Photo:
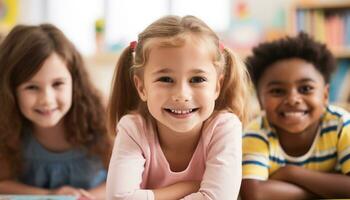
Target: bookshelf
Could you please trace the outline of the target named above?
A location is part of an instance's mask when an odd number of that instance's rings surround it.
[[[305,0],[296,2],[292,7],[290,18],[291,23],[290,28],[290,32],[293,34],[303,31],[313,36],[316,40],[326,44],[332,52],[336,58],[338,63],[338,71],[333,76],[331,82],[330,100],[331,102],[340,104],[349,103],[350,97],[350,20],[350,0]]]

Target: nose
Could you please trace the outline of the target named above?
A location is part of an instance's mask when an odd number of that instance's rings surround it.
[[[175,87],[172,96],[172,100],[176,102],[188,102],[192,100],[192,92],[191,88],[187,82],[182,82],[184,83],[180,83],[176,86]]]
[[[52,88],[46,88],[42,90],[40,94],[41,94],[39,98],[40,104],[42,105],[49,106],[54,103],[55,98],[55,94]]]
[[[286,103],[293,106],[296,105],[300,104],[302,100],[302,98],[298,91],[293,89],[294,90],[289,91],[285,100],[285,104]]]

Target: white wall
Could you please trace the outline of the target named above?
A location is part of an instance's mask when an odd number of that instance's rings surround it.
[[[59,27],[76,46],[81,53],[85,55],[90,55],[95,53],[96,46],[95,41],[95,21],[99,18],[103,17],[104,13],[103,12],[104,1],[100,0],[19,0],[19,13],[18,23],[30,24],[51,23]]]
[[[106,38],[107,44],[111,44],[120,42],[125,43],[136,39],[138,33],[142,31],[146,26],[156,19],[166,14],[187,15],[189,14],[198,16],[216,31],[223,31],[229,26],[230,18],[234,15],[233,10],[233,5],[239,1],[246,2],[248,6],[251,17],[260,22],[263,27],[269,27],[276,19],[276,13],[281,9],[288,10],[293,0],[212,0],[19,0],[19,23],[34,24],[49,22],[58,26],[77,47],[84,55],[90,55],[94,53],[96,48],[94,27],[96,18],[106,17]]]
[[[261,22],[262,26],[266,27],[270,27],[273,22],[276,15],[280,9],[284,9],[282,10],[287,11],[291,8],[290,7],[295,0],[244,0],[249,6],[251,13],[252,16],[260,22]],[[233,2],[239,1],[237,0],[233,0]]]
[[[18,0],[19,8],[19,10],[18,23],[29,24],[35,24],[42,23],[45,18],[46,2],[46,0]]]

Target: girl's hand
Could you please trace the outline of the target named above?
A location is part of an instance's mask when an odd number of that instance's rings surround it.
[[[52,190],[51,191],[49,194],[56,195],[69,195],[76,196],[78,200],[92,200],[97,199],[94,196],[87,191],[83,189],[76,188],[69,186],[62,186],[62,187]]]
[[[81,196],[77,199],[80,200],[93,200],[97,199],[96,197],[86,190],[82,189],[79,189]]]
[[[201,181],[188,181],[184,183],[187,184],[189,188],[192,188],[193,192],[193,193],[198,192],[198,191],[200,188]]]

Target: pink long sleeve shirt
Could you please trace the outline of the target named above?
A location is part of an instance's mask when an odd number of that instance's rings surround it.
[[[178,182],[187,181],[201,181],[199,192],[188,195],[183,199],[207,199],[226,200],[237,199],[241,181],[242,143],[241,145],[242,127],[241,122],[234,114],[226,112],[221,112],[205,121],[201,137],[190,162],[186,169],[180,172],[173,172],[170,167],[164,155],[160,146],[157,134],[150,123],[137,114],[130,114],[123,117],[118,124],[117,129],[117,134],[109,167],[107,182],[107,199],[112,200],[131,199],[154,200],[154,194],[152,189],[161,188]]]

